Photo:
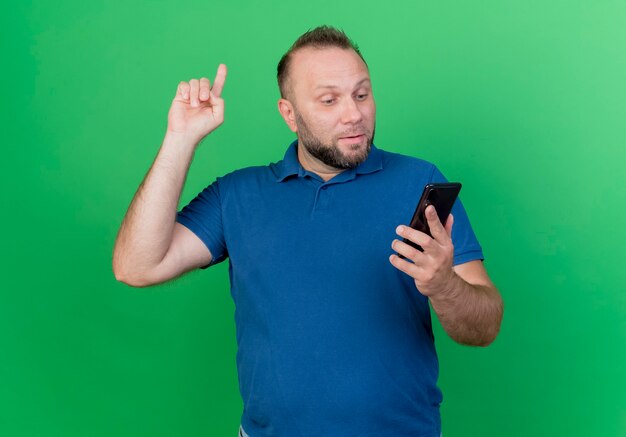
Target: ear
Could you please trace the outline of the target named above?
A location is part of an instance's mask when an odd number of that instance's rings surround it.
[[[294,109],[292,103],[285,99],[283,98],[278,100],[278,109],[281,115],[288,126],[293,133],[297,132],[297,126],[295,120],[295,114]]]

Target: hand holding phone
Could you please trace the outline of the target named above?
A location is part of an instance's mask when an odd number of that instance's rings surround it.
[[[439,220],[444,226],[461,189],[461,183],[455,182],[450,182],[446,183],[431,183],[426,185],[414,213],[409,226],[432,237],[428,223],[425,214],[426,207],[431,204],[435,207]],[[404,237],[403,242],[423,252],[423,248],[419,245],[405,238]],[[403,255],[399,254],[399,258],[405,258]]]

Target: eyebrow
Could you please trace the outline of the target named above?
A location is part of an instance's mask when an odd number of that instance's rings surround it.
[[[338,86],[334,85],[317,85],[319,86],[315,87],[315,90],[322,89],[334,89],[339,88]],[[364,78],[355,84],[355,87],[357,87],[361,85],[365,82],[370,82],[370,79],[368,78]]]

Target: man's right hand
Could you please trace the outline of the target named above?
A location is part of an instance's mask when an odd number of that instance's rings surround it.
[[[168,114],[168,125],[167,132],[182,136],[195,144],[199,143],[204,137],[221,125],[224,120],[224,102],[221,96],[227,73],[226,65],[220,63],[212,88],[208,79],[204,77],[199,80],[193,78],[188,82],[180,82]]]

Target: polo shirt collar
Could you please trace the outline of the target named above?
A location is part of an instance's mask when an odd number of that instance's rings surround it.
[[[283,182],[288,176],[296,175],[303,178],[308,172],[303,168],[298,159],[297,152],[298,139],[291,143],[278,167],[277,182]],[[342,180],[353,179],[358,174],[363,174],[372,173],[382,169],[382,153],[373,143],[367,159],[355,168],[346,170],[335,177],[331,181],[340,176]]]

